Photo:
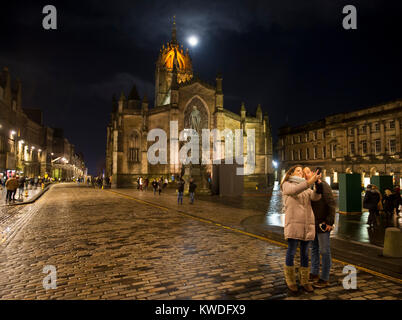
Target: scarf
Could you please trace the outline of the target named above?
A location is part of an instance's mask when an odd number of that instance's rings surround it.
[[[293,182],[298,184],[302,182],[307,181],[305,179],[297,176],[290,176],[288,179],[289,182]]]

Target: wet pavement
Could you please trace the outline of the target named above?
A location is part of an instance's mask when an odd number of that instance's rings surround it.
[[[250,194],[244,197],[232,197],[204,196],[198,195],[197,198],[215,203],[219,203],[229,207],[246,209],[255,211],[255,216],[254,214],[242,221],[242,224],[246,226],[258,225],[262,228],[267,227],[278,227],[283,228],[284,224],[284,214],[282,211],[282,198],[281,193],[276,187],[272,192],[265,194],[260,193]],[[347,215],[336,213],[335,222],[335,228],[331,233],[331,237],[336,238],[355,241],[363,243],[367,243],[382,247],[384,243],[385,229],[392,226],[401,228],[402,224],[402,216],[393,215],[392,219],[387,219],[382,215],[377,218],[377,226],[371,228],[366,224],[368,217],[368,211],[364,209],[362,215]],[[334,190],[334,195],[338,204],[338,192]]]
[[[0,255],[0,299],[201,299],[296,299],[317,300],[332,299],[363,300],[367,299],[402,300],[402,283],[357,269],[357,288],[353,289],[343,287],[343,264],[335,261],[331,270],[330,287],[308,294],[301,291],[296,295],[289,295],[283,277],[283,268],[286,250],[284,246],[211,222],[208,218],[218,220],[230,225],[235,225],[255,211],[234,208],[199,200],[191,206],[186,197],[183,205],[177,205],[174,192],[155,196],[150,192],[141,192],[129,189],[123,190],[103,190],[69,184],[61,184],[53,187],[33,204],[15,207],[0,207],[0,227],[10,229],[1,246]],[[57,284],[55,289],[44,289],[43,284],[46,276],[43,272],[45,266],[53,266],[57,273]],[[297,267],[299,259],[297,254],[295,261]]]
[[[25,202],[28,202],[35,198],[37,195],[43,191],[40,186],[36,188],[29,185],[28,189],[20,190],[22,189],[17,189],[17,191],[15,197],[16,200],[9,203],[6,203],[6,196],[7,192],[6,188],[3,188],[0,192],[0,207],[3,206],[10,206],[17,204],[21,204]]]

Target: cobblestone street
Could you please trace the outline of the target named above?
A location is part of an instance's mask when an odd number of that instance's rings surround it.
[[[345,276],[342,272],[343,265],[334,262],[331,275],[331,287],[309,294],[300,292],[297,296],[288,296],[283,276],[283,267],[286,249],[276,244],[188,216],[174,210],[150,204],[140,199],[135,199],[138,192],[133,190],[125,195],[114,192],[69,184],[55,185],[36,202],[30,205],[0,208],[0,228],[3,232],[0,256],[0,299],[254,299],[382,299],[389,300],[402,299],[402,284],[358,270],[357,279],[357,290],[345,290],[341,283]],[[48,265],[56,266],[57,273],[57,289],[44,290],[42,282],[45,276],[42,269]]]

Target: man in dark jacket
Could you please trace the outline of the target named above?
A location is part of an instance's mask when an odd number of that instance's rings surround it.
[[[326,182],[319,179],[315,184],[316,192],[322,195],[321,199],[318,201],[312,201],[311,204],[315,217],[316,235],[312,245],[311,268],[310,279],[314,281],[313,286],[317,288],[324,288],[329,286],[329,278],[332,262],[330,248],[330,233],[334,226],[336,203],[330,186]],[[309,179],[314,173],[306,166],[303,170],[306,179]],[[321,276],[319,276],[320,270],[320,254],[322,258],[322,263]],[[322,172],[321,167],[316,169]]]
[[[195,190],[197,186],[194,182],[192,178],[190,181],[189,187],[190,203],[193,204],[194,202],[194,196]]]
[[[180,179],[178,183],[178,204],[180,203],[182,206],[183,202],[183,197],[185,181],[181,178]]]
[[[364,198],[363,203],[363,207],[369,210],[369,215],[367,223],[371,227],[373,227],[376,223],[376,218],[379,214],[378,203],[379,203],[381,198],[379,192],[373,189],[373,186],[369,184],[366,189],[365,197]]]

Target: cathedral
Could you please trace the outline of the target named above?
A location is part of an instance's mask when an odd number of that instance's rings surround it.
[[[107,129],[106,164],[106,175],[111,178],[112,188],[135,186],[139,176],[146,177],[150,179],[163,177],[171,181],[180,176],[194,179],[200,187],[197,191],[211,189],[211,185],[217,182],[222,170],[217,170],[218,165],[212,164],[187,165],[180,163],[172,163],[170,150],[171,130],[170,125],[173,121],[177,121],[179,131],[190,127],[200,133],[202,129],[208,129],[231,130],[242,129],[246,140],[246,130],[254,128],[255,138],[255,166],[252,173],[235,178],[244,185],[244,189],[262,189],[273,183],[272,152],[272,134],[268,114],[262,115],[261,104],[256,107],[255,115],[249,115],[243,102],[240,107],[239,114],[230,111],[224,108],[224,96],[222,86],[223,79],[221,74],[216,75],[216,83],[212,85],[200,79],[193,74],[192,61],[188,49],[184,50],[182,45],[178,43],[176,35],[176,25],[174,20],[173,24],[171,40],[160,48],[155,71],[155,92],[153,109],[149,107],[149,99],[145,96],[141,99],[135,85],[127,96],[122,92],[119,100],[113,99],[113,109],[110,122]],[[167,133],[167,146],[168,164],[151,164],[147,156],[149,147],[156,142],[148,141],[148,132],[158,127]],[[222,159],[224,159],[224,147],[222,147]],[[224,144],[224,137],[219,142]],[[181,147],[185,142],[179,141]]]

